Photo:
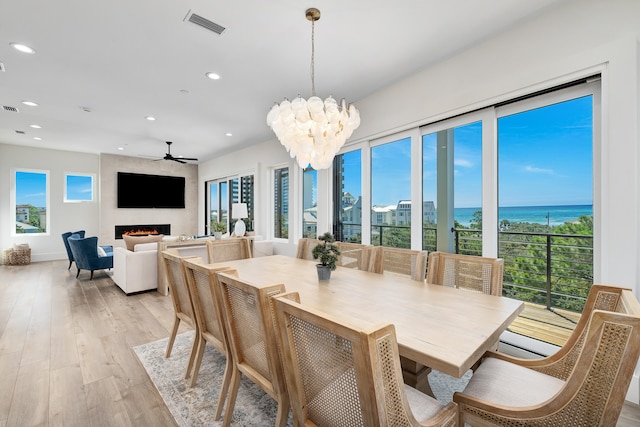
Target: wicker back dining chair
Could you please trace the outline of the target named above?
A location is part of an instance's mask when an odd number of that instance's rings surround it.
[[[252,257],[249,240],[245,238],[228,238],[230,239],[216,240],[207,240],[207,250],[210,263],[215,263],[243,259],[247,259]]]
[[[426,283],[428,283],[476,291],[492,295],[502,296],[503,271],[504,259],[437,252],[430,252],[428,258]]]
[[[344,267],[357,269],[366,271],[368,267],[370,252],[373,247],[369,245],[347,242],[336,242],[335,244],[339,247],[340,253],[337,265]]]
[[[411,277],[413,280],[424,281],[426,276],[427,251],[422,251],[407,249],[376,246],[371,248],[370,262],[369,260],[368,271],[381,274],[385,272],[389,272]]]
[[[298,242],[297,251],[296,257],[300,259],[314,260],[313,255],[313,250],[317,245],[323,243],[319,239],[305,238],[300,238]]]
[[[277,315],[288,390],[290,396],[295,424],[303,426],[455,426],[457,422],[456,404],[445,405],[403,383],[394,326],[370,327],[354,326],[288,299],[276,297],[274,301]]]
[[[199,332],[193,309],[192,301],[187,282],[182,265],[182,260],[186,258],[198,258],[196,257],[181,257],[177,250],[164,250],[162,253],[162,259],[165,265],[166,277],[174,309],[174,322],[167,346],[166,350],[165,357],[170,357],[173,346],[181,321],[183,321],[193,328],[195,332],[194,340],[185,375],[185,379],[189,377],[192,369],[196,353],[197,336]]]
[[[216,273],[228,269],[224,267],[214,267],[210,265],[203,264],[200,258],[185,258],[182,262],[193,305],[195,319],[198,327],[195,345],[197,349],[190,386],[194,386],[197,380],[206,344],[209,343],[226,358],[226,364],[215,413],[215,421],[220,418],[228,391],[231,377],[231,359],[228,349],[227,339],[224,328]]]
[[[278,403],[278,407],[275,425],[281,427],[286,425],[290,405],[285,382],[274,326],[275,319],[272,307],[272,297],[285,292],[285,287],[281,284],[259,287],[239,279],[232,271],[216,273],[223,307],[223,316],[233,363],[230,389],[224,417],[223,426],[230,426],[241,377],[242,374],[257,385]]]
[[[593,309],[589,314],[584,333],[580,333],[580,345],[574,348],[578,351],[563,354],[556,367],[543,367],[499,353],[488,352],[463,392],[454,394],[453,400],[459,404],[460,424],[519,426],[523,425],[540,426],[612,426],[616,425],[632,376],[640,355],[640,305],[631,290],[613,290],[608,294],[604,287],[597,292],[609,309]]]

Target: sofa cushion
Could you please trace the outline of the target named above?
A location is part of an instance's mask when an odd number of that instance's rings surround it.
[[[126,248],[130,251],[134,251],[134,245],[141,243],[146,243],[157,242],[162,241],[163,236],[164,235],[160,234],[158,235],[138,236],[134,236],[124,235],[123,238],[125,242]]]
[[[157,249],[158,244],[154,242],[150,243],[139,243],[134,246],[134,252],[151,251],[156,251]]]
[[[102,247],[98,246],[97,248],[98,254],[100,257],[104,257],[108,255],[107,254],[105,250]]]

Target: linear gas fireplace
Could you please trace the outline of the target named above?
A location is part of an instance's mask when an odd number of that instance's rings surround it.
[[[171,231],[171,224],[147,224],[145,225],[115,225],[115,239],[122,239],[124,235],[134,235],[138,236],[155,235],[161,234],[166,235],[170,235]]]

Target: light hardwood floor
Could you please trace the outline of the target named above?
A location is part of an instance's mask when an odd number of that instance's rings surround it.
[[[93,281],[89,281],[89,273],[83,271],[76,281],[74,267],[67,271],[67,261],[33,263],[27,266],[0,266],[0,427],[9,426],[176,426],[175,422],[132,350],[133,346],[168,337],[173,319],[171,299],[152,292],[126,297],[105,273],[96,272]],[[628,427],[640,425],[640,408],[626,403],[617,426]]]

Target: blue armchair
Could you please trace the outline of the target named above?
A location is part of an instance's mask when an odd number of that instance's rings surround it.
[[[62,234],[62,237],[68,257],[69,261],[69,265],[68,268],[69,270],[72,264],[73,264],[74,260],[73,254],[69,245],[68,240],[71,235],[74,234],[78,235],[79,238],[84,238],[85,234],[85,230],[78,230],[80,231],[71,232],[67,232]]]
[[[77,271],[76,279],[82,269],[91,271],[90,280],[93,280],[94,270],[109,269],[113,267],[113,248],[110,246],[101,246],[105,251],[106,255],[102,256],[98,253],[98,238],[94,236],[86,238],[71,235],[68,240],[78,271]]]

